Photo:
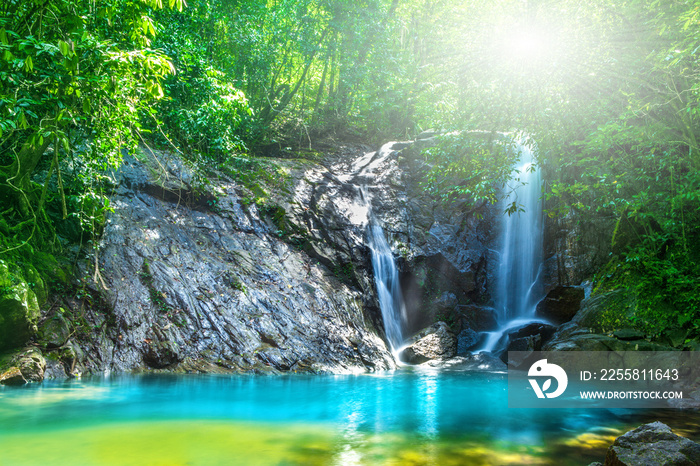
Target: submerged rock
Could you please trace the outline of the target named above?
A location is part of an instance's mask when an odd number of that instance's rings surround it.
[[[455,356],[457,350],[456,339],[445,322],[438,322],[420,332],[411,338],[412,343],[403,350],[398,356],[402,361],[413,364],[420,364],[433,359],[447,359]]]
[[[655,422],[643,425],[617,438],[608,450],[605,460],[604,466],[689,466],[700,465],[700,444],[674,434],[668,426],[660,422]]]

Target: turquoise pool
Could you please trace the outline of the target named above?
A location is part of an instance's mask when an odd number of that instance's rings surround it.
[[[672,426],[677,433],[700,439],[700,417],[697,412],[668,410],[519,410],[507,408],[507,386],[505,373],[481,372],[449,373],[404,369],[391,373],[348,376],[302,376],[125,375],[86,378],[59,382],[51,381],[19,387],[0,387],[0,464],[5,465],[349,465],[491,465],[519,464],[536,465],[583,465],[602,459],[608,446],[616,436],[644,422],[660,419]]]

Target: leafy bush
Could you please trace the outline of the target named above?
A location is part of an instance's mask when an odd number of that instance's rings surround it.
[[[520,155],[512,139],[504,139],[502,135],[476,132],[463,132],[441,136],[440,145],[426,149],[423,153],[431,168],[428,172],[423,186],[427,192],[436,196],[446,202],[464,202],[474,205],[484,202],[496,203],[502,194],[504,184],[511,179],[514,170],[513,166]]]
[[[226,75],[210,67],[200,73],[196,70],[190,71],[189,76],[180,76],[176,82],[168,87],[169,102],[165,104],[166,108],[165,121],[179,143],[188,148],[190,152],[194,151],[211,156],[220,162],[225,160],[228,156],[246,151],[246,147],[241,134],[245,119],[253,115],[245,95],[226,80]]]

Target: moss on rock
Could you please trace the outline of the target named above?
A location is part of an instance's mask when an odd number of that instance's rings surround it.
[[[21,346],[37,331],[37,321],[40,315],[39,303],[36,294],[31,290],[26,282],[11,274],[6,263],[0,263],[0,285],[2,285],[2,295],[0,295],[0,349],[6,349]]]

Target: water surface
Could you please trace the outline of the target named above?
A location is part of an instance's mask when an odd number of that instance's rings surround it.
[[[79,465],[86,464],[125,465],[327,465],[494,465],[517,464],[540,465],[584,465],[603,458],[608,446],[617,435],[644,422],[660,419],[672,426],[677,433],[700,439],[699,417],[696,412],[667,410],[653,412],[646,410],[528,410],[507,408],[506,374],[485,372],[447,373],[405,369],[391,373],[349,376],[300,376],[131,375],[102,377],[0,388],[0,465]]]

